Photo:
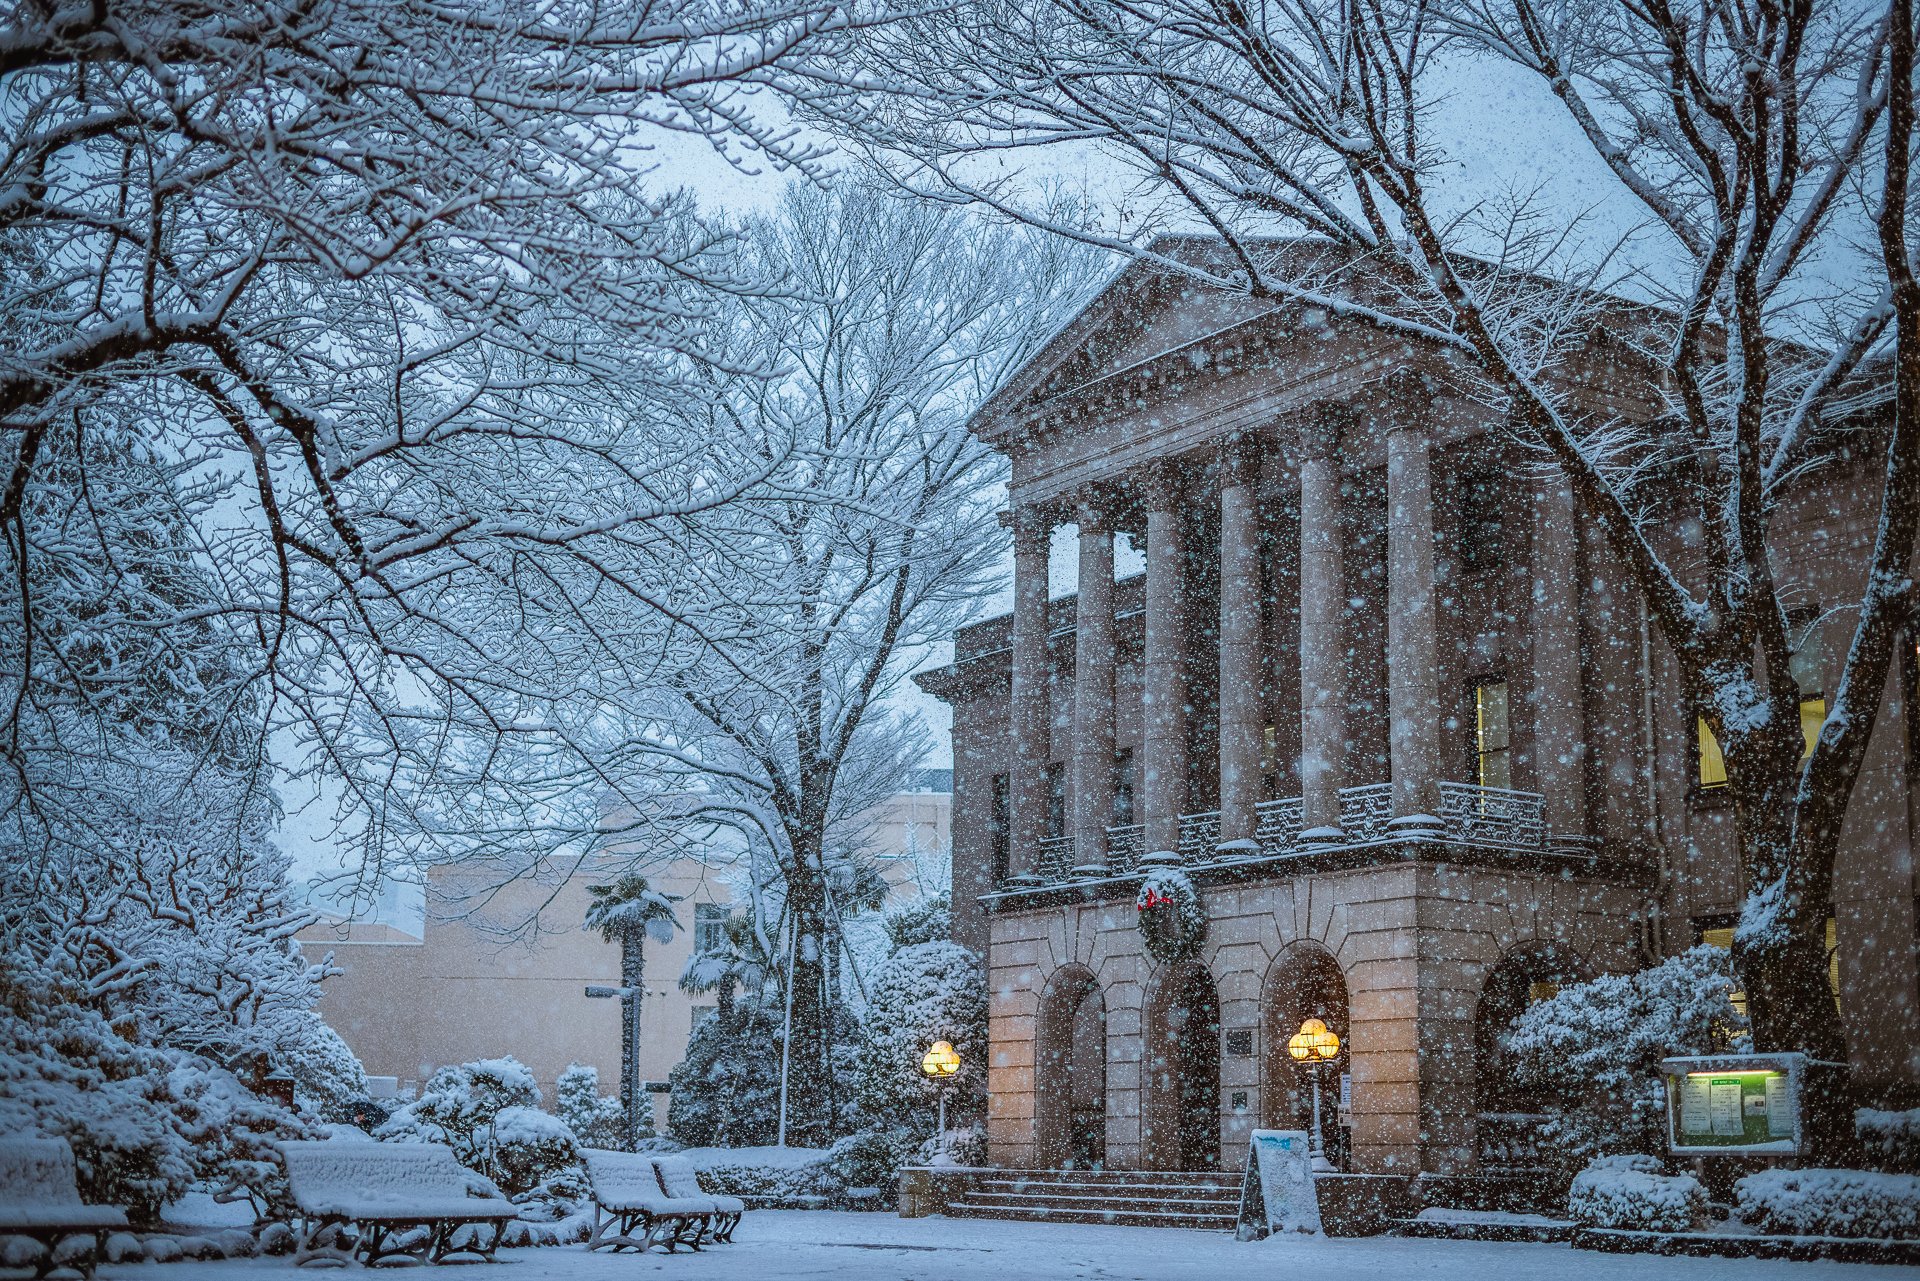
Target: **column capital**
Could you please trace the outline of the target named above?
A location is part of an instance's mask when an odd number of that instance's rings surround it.
[[[1001,512],[999,516],[1000,523],[1012,532],[1016,552],[1044,549],[1050,540],[1052,532],[1058,522],[1054,514],[1047,506],[1040,504],[1028,504]]]
[[[1163,457],[1150,460],[1136,472],[1142,507],[1150,514],[1180,511],[1185,507],[1188,497],[1188,479],[1186,469],[1177,459]]]
[[[1434,395],[1432,383],[1424,374],[1412,369],[1400,369],[1389,375],[1380,385],[1386,399],[1386,412],[1384,416],[1389,434],[1405,431],[1430,431],[1432,402]]]
[[[1222,489],[1257,485],[1265,452],[1262,438],[1252,432],[1235,432],[1221,439],[1218,445],[1218,457]]]
[[[1314,403],[1300,425],[1298,435],[1300,455],[1303,461],[1316,461],[1330,457],[1337,451],[1344,437],[1357,423],[1357,414],[1348,402],[1330,400]]]
[[[1089,487],[1076,496],[1074,511],[1081,535],[1108,535],[1115,532],[1118,512],[1112,495],[1102,488]]]

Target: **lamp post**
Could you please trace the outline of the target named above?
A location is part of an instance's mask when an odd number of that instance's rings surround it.
[[[946,1117],[947,1092],[961,1065],[960,1057],[948,1041],[938,1040],[928,1049],[921,1062],[922,1071],[935,1084],[938,1100],[938,1122],[939,1144],[931,1164],[941,1166],[955,1164],[948,1149]]]
[[[585,997],[601,999],[619,998],[624,1004],[622,1009],[631,1028],[626,1041],[632,1048],[622,1065],[625,1082],[623,1093],[627,1101],[626,1120],[629,1148],[637,1150],[642,1137],[641,1117],[643,1085],[640,1075],[639,1055],[641,999],[644,990],[635,987],[595,985],[585,987]]]
[[[1319,1018],[1309,1018],[1303,1022],[1300,1031],[1288,1040],[1288,1053],[1295,1061],[1308,1064],[1312,1071],[1313,1125],[1309,1147],[1314,1172],[1330,1172],[1334,1168],[1325,1155],[1322,1128],[1320,1088],[1320,1069],[1324,1063],[1337,1057],[1340,1049],[1340,1039]]]

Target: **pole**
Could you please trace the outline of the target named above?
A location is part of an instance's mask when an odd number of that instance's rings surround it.
[[[789,1084],[796,939],[796,922],[789,909],[788,965],[782,1051],[777,1147],[786,1147],[788,1123],[788,1088]]]
[[[1320,1080],[1322,1064],[1316,1061],[1312,1065],[1312,1091],[1313,1125],[1310,1147],[1311,1166],[1316,1171],[1332,1170],[1331,1164],[1325,1156],[1322,1125]]]

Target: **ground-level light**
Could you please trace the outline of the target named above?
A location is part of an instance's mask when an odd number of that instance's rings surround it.
[[[1330,1171],[1334,1168],[1325,1155],[1322,1128],[1320,1088],[1320,1067],[1337,1057],[1341,1046],[1340,1038],[1319,1018],[1308,1018],[1288,1041],[1288,1053],[1294,1060],[1308,1065],[1312,1070],[1313,1125],[1310,1141],[1311,1164],[1315,1171]]]
[[[944,1040],[937,1040],[929,1047],[921,1061],[921,1070],[935,1085],[938,1092],[938,1143],[932,1165],[953,1165],[954,1161],[948,1149],[946,1110],[948,1086],[961,1067],[960,1057],[950,1043]]]

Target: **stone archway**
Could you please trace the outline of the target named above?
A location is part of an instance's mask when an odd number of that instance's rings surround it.
[[[1042,995],[1037,1011],[1035,1034],[1035,1075],[1037,1159],[1042,1168],[1099,1168],[1105,1164],[1106,1074],[1106,1008],[1097,977],[1083,965],[1071,964],[1055,972]]]
[[[1294,1063],[1288,1053],[1287,1044],[1306,1018],[1319,1018],[1342,1039],[1339,1057],[1321,1066],[1322,1124],[1330,1159],[1344,1167],[1348,1143],[1338,1123],[1338,1081],[1351,1062],[1349,995],[1344,973],[1333,954],[1316,942],[1300,941],[1286,946],[1269,967],[1262,989],[1261,1123],[1269,1128],[1305,1129],[1311,1126],[1313,1081],[1310,1070]]]
[[[1163,974],[1147,1009],[1145,1104],[1142,1119],[1143,1165],[1153,1169],[1199,1170],[1220,1167],[1220,1004],[1210,971],[1194,960],[1176,965]]]
[[[1501,1040],[1514,1021],[1532,1005],[1554,994],[1561,985],[1589,977],[1588,965],[1567,946],[1550,942],[1531,942],[1512,947],[1487,974],[1474,1014],[1474,1146],[1476,1167],[1482,1171],[1518,1173],[1546,1167],[1549,1163],[1539,1149],[1539,1129],[1548,1100],[1537,1090],[1516,1080]]]

